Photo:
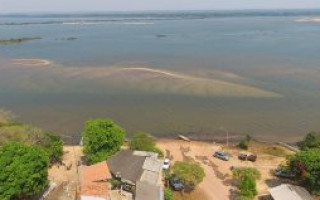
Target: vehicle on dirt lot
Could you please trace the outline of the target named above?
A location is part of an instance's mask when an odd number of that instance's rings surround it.
[[[247,161],[245,160],[255,162],[257,160],[257,156],[252,154],[253,155],[249,155],[242,153],[238,155],[238,159],[240,160]]]
[[[281,178],[286,178],[291,179],[296,177],[296,174],[293,172],[283,169],[277,168],[279,169],[274,170],[274,175]]]
[[[247,155],[247,160],[253,162],[255,162],[257,160],[257,156],[255,155],[249,155],[248,157]]]
[[[164,170],[168,170],[170,167],[170,159],[165,159],[163,163],[163,168]]]
[[[222,151],[216,151],[213,156],[220,159],[225,161],[229,161],[230,157],[229,156],[226,152]]]
[[[239,154],[238,157],[239,160],[243,160],[246,161],[247,159],[247,154]]]
[[[180,191],[184,189],[184,185],[178,177],[172,177],[169,179],[169,183],[171,187],[174,191]]]

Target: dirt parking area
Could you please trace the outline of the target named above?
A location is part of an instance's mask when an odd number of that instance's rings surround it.
[[[256,167],[261,172],[262,178],[257,183],[259,194],[266,194],[269,186],[279,184],[279,180],[271,175],[270,170],[274,169],[281,163],[285,161],[285,158],[276,156],[269,155],[263,152],[253,152],[259,156],[256,162],[244,161],[238,160],[237,156],[241,151],[240,149],[236,148],[230,144],[230,148],[226,148],[225,146],[213,143],[192,141],[190,142],[179,140],[168,140],[164,139],[157,142],[157,146],[164,150],[166,156],[172,159],[172,165],[176,161],[183,161],[194,160],[202,164],[206,174],[204,179],[195,190],[195,193],[202,192],[206,199],[202,198],[202,200],[227,200],[235,198],[235,188],[232,183],[232,173],[230,169],[233,166],[249,166]],[[226,150],[231,156],[230,161],[223,161],[213,157],[213,153],[218,150]]]

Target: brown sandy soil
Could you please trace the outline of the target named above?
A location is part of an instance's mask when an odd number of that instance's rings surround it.
[[[237,155],[242,151],[234,147],[230,147],[227,151],[231,154],[231,158],[228,162],[217,159],[213,157],[214,151],[223,149],[224,147],[218,144],[203,142],[187,142],[179,140],[168,140],[164,139],[157,142],[157,146],[164,150],[167,156],[173,159],[172,165],[175,161],[179,161],[191,159],[195,160],[201,163],[204,168],[206,175],[202,183],[200,183],[195,192],[202,191],[206,195],[208,200],[221,200],[234,199],[235,192],[231,192],[237,189],[232,184],[232,173],[230,170],[230,166],[252,166],[258,168],[262,175],[262,178],[257,183],[259,194],[266,194],[269,186],[279,184],[279,180],[274,177],[270,174],[270,170],[274,169],[281,163],[285,161],[285,157],[278,157],[269,155],[265,153],[260,153],[256,148],[255,151],[258,156],[258,160],[254,163],[247,161],[242,161],[238,160]]]
[[[78,146],[64,146],[63,150],[64,150],[63,162],[67,165],[71,165],[71,167],[68,171],[66,166],[60,165],[56,165],[52,166],[49,170],[49,180],[58,184],[64,182],[69,182],[78,183],[80,178],[80,176],[77,172],[81,169],[79,168],[78,170],[77,163],[83,154],[82,153],[82,147]]]

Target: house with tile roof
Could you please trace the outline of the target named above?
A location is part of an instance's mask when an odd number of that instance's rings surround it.
[[[110,172],[106,161],[104,161],[90,166],[82,166],[81,173],[81,186],[80,190],[81,200],[110,200],[110,185],[107,181],[113,178]]]

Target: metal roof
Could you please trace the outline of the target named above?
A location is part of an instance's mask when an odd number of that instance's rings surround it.
[[[148,182],[139,181],[136,185],[136,195],[135,200],[164,200],[164,197],[163,190],[160,185],[155,185],[147,183]]]
[[[302,187],[288,184],[282,184],[282,185],[269,189],[269,191],[274,200],[314,200],[314,199],[306,189]]]
[[[139,180],[143,172],[143,171],[142,167],[144,163],[146,158],[141,156],[133,155],[133,152],[129,150],[125,150],[119,152],[107,160],[108,165],[111,172],[114,176],[120,175],[121,179],[123,179],[131,181],[134,183]]]

